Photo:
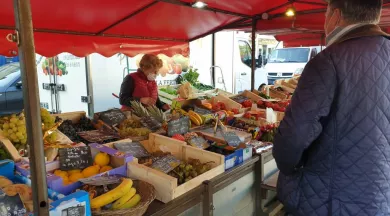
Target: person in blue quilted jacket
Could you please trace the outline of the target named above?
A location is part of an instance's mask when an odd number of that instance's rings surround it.
[[[273,154],[280,172],[277,187],[278,197],[290,214],[298,216],[321,216],[390,215],[390,37],[378,27],[383,0],[330,0],[326,14],[325,28],[327,48],[310,61],[305,67],[289,107],[275,137]]]

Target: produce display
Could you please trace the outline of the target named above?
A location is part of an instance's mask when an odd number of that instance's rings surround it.
[[[168,94],[173,95],[178,95],[177,90],[173,88],[168,86],[167,88],[160,88],[159,90]]]
[[[200,83],[196,83],[192,84],[194,88],[199,89],[197,90],[204,91],[213,90],[214,88],[214,87]]]
[[[143,126],[141,123],[141,121],[133,119],[127,119],[121,123],[119,129],[119,134],[122,138],[131,137],[148,136],[151,131],[147,128],[143,127]]]
[[[202,163],[197,159],[190,158],[185,162],[181,162],[180,165],[175,168],[175,169],[168,173],[171,176],[178,179],[178,183],[179,185],[185,183],[198,176],[212,169],[211,164],[214,162]]]
[[[59,170],[59,169],[54,171],[54,175],[61,177],[64,185],[68,185],[77,182],[81,179],[91,177],[96,175],[110,170],[114,168],[110,166],[109,167],[110,162],[110,158],[108,154],[106,153],[100,152],[95,156],[94,161],[94,165],[93,165],[82,170],[79,169],[66,171]]]
[[[0,188],[5,194],[7,196],[13,197],[19,195],[24,205],[26,213],[29,212],[33,212],[33,208],[32,191],[31,187],[28,186],[24,184],[15,184],[10,180],[4,176],[0,176]]]
[[[26,149],[27,141],[27,135],[25,119],[23,112],[19,114],[13,114],[9,116],[5,116],[0,118],[0,127],[2,130],[2,134],[11,141],[17,150]],[[55,143],[57,139],[57,132],[54,131],[56,127],[55,118],[45,109],[41,107],[40,114],[41,112],[42,127],[42,131],[44,135],[44,143],[47,144]]]
[[[289,104],[290,104],[290,100],[278,101],[267,101],[259,100],[257,103],[258,108],[262,109],[271,108],[275,111],[284,112]]]
[[[270,124],[260,127],[260,130],[257,135],[255,139],[259,141],[268,142],[272,143],[274,141],[274,137],[277,131],[277,125],[273,124]]]
[[[104,186],[96,186],[86,185],[82,188],[90,194],[91,207],[93,211],[106,210],[119,210],[132,208],[139,204],[141,200],[141,195],[137,194],[137,190],[133,186],[133,181],[128,178],[122,178],[120,184],[115,184],[107,185],[109,191],[106,192]]]
[[[84,116],[82,116],[79,121],[78,123],[74,124],[71,120],[67,120],[63,121],[61,125],[57,129],[62,132],[64,134],[70,139],[74,142],[81,142],[85,141],[76,133],[81,132],[95,130],[91,120],[88,118]],[[59,122],[63,120],[59,117],[56,117],[55,122]]]

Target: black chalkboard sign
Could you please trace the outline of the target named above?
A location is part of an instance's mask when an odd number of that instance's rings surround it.
[[[223,132],[222,134],[224,139],[228,144],[230,146],[234,147],[238,147],[242,141],[240,139],[235,132],[231,131],[227,132]]]
[[[193,137],[192,139],[188,141],[188,145],[189,144],[194,147],[196,147],[202,149],[206,149],[210,146],[206,140],[202,137],[200,136],[196,136],[198,137]]]
[[[114,147],[118,150],[125,153],[129,153],[134,156],[132,157],[140,158],[145,157],[149,157],[150,155],[148,152],[140,142],[120,142],[118,143],[114,143]]]
[[[242,95],[236,95],[238,96],[231,97],[231,99],[238,103],[240,103],[240,104],[247,100],[248,100],[248,98]]]
[[[142,117],[140,120],[141,124],[145,127],[149,129],[154,132],[158,130],[162,127],[162,124],[158,121],[152,117],[150,116],[145,116],[147,117]]]
[[[200,115],[208,115],[213,113],[209,110],[197,107],[195,107],[194,110],[194,112],[198,113]]]
[[[23,216],[27,214],[27,211],[19,195],[20,194],[18,194],[14,196],[10,196],[6,195],[2,190],[0,193],[0,216]]]
[[[190,126],[189,121],[190,121],[188,116],[185,116],[176,120],[173,120],[168,123],[168,136],[171,137],[176,134],[181,134],[181,135],[185,134],[189,132]]]
[[[62,210],[62,215],[71,216],[84,216],[86,215],[86,211],[85,206],[74,206],[70,207],[66,209]]]
[[[181,162],[176,158],[172,155],[167,155],[160,157],[158,160],[154,161],[152,165],[151,166],[152,168],[160,171],[166,173],[168,173],[174,169],[178,166],[179,166]]]
[[[111,126],[118,125],[122,122],[127,119],[126,115],[119,109],[113,109],[99,113],[99,117],[102,121]]]
[[[83,169],[92,165],[93,163],[90,147],[84,146],[83,147],[65,148],[61,148],[59,149],[59,153],[60,169],[66,171],[66,170]]]

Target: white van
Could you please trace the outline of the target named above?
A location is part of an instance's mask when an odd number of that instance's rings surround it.
[[[321,47],[301,47],[283,48],[279,48],[274,50],[269,57],[265,68],[267,75],[268,80],[268,84],[272,85],[275,80],[282,79],[290,78],[294,75],[301,74],[306,64],[313,58],[321,51]]]
[[[214,60],[215,74],[214,72],[215,87],[236,94],[251,89],[251,72],[252,52],[248,33],[233,31],[223,31],[215,34],[215,55]],[[212,67],[211,57],[212,47],[212,40],[210,35],[190,43],[190,61],[192,66],[199,68],[200,75],[199,79],[202,83],[211,84],[210,66]],[[267,83],[267,75],[264,71],[257,68],[255,72],[255,84],[263,83]]]

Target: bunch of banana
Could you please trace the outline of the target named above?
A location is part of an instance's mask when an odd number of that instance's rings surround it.
[[[108,205],[112,203],[111,208],[113,210],[126,209],[131,208],[135,206],[140,202],[141,198],[140,194],[136,194],[136,189],[132,187],[134,182],[130,179],[126,178],[124,178],[120,185],[104,194],[92,199],[91,202],[91,208],[94,209],[98,209],[104,206]]]
[[[199,126],[205,123],[204,122],[204,121],[202,117],[197,113],[191,110],[188,113],[188,115],[190,119],[195,125]]]

